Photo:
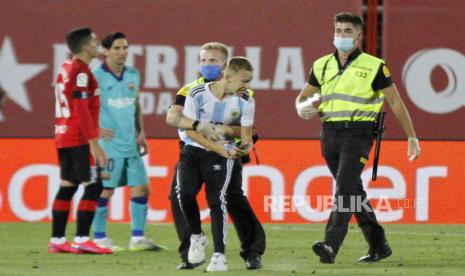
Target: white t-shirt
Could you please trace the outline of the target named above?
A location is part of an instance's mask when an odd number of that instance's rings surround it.
[[[214,96],[209,87],[212,83],[207,83],[195,87],[190,90],[186,98],[183,113],[186,117],[204,122],[209,122],[215,124],[235,125],[247,127],[254,124],[255,103],[252,97],[242,97],[233,95],[227,96],[221,100],[220,100]],[[184,132],[181,139],[188,145],[204,148],[189,137]]]

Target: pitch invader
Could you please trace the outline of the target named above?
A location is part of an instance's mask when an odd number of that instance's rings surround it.
[[[207,272],[222,271],[227,271],[227,264],[225,253],[227,226],[226,196],[229,185],[236,185],[242,183],[240,158],[248,154],[253,145],[252,136],[255,106],[253,97],[239,97],[239,94],[244,94],[249,88],[252,78],[253,68],[248,60],[242,57],[233,57],[226,66],[224,76],[218,81],[200,85],[191,89],[186,98],[183,114],[187,117],[195,120],[217,124],[240,125],[241,147],[236,147],[234,143],[214,142],[192,130],[187,130],[184,140],[186,144],[181,151],[181,156],[177,173],[177,183],[176,190],[181,209],[191,232],[190,246],[187,259],[191,263],[198,263],[202,261],[205,255],[206,239],[203,235],[201,228],[201,224],[196,202],[196,197],[203,179],[205,183],[207,201],[211,211],[212,229],[214,248],[214,253],[207,268]]]
[[[88,239],[90,228],[97,205],[97,200],[101,190],[101,186],[97,180],[96,161],[101,166],[106,166],[108,161],[105,153],[98,143],[99,130],[98,125],[98,117],[100,105],[98,86],[96,81],[89,69],[88,65],[92,59],[98,56],[98,40],[90,28],[81,28],[70,31],[67,35],[66,39],[68,47],[73,55],[72,59],[65,61],[58,74],[55,86],[56,105],[55,124],[55,140],[59,158],[61,179],[60,186],[52,207],[52,236],[48,248],[49,253],[79,253],[112,254],[111,250],[100,247]],[[73,244],[66,241],[65,232],[72,198],[78,188],[79,183],[84,186],[84,193],[78,205],[77,216],[77,229]]]
[[[241,249],[240,256],[244,259],[247,270],[258,269],[262,267],[261,262],[261,257],[265,251],[266,243],[266,238],[264,230],[260,222],[257,218],[248,200],[243,191],[241,182],[231,182],[226,192],[227,211],[232,220],[241,244]],[[223,76],[223,71],[226,65],[228,58],[228,53],[227,46],[218,42],[208,42],[201,46],[200,57],[200,71],[202,77],[188,84],[179,90],[176,96],[176,101],[170,108],[167,114],[167,123],[179,128],[190,129],[185,127],[180,126],[181,121],[188,118],[183,115],[184,104],[188,93],[193,88],[198,85],[220,80]],[[177,269],[194,269],[204,262],[205,256],[198,256],[197,263],[190,263],[188,259],[188,252],[190,245],[190,239],[191,235],[189,227],[183,216],[176,193],[177,179],[176,175],[178,165],[175,165],[175,171],[170,190],[170,198],[174,223],[180,242],[178,249],[182,262]],[[224,133],[218,133],[218,135],[231,137],[240,136],[240,126],[228,126],[224,125],[215,125],[214,129]],[[180,129],[180,147],[182,151],[185,142],[181,139],[186,136],[183,130]],[[249,89],[242,95],[246,98],[253,95],[253,91]],[[241,161],[244,164],[248,162],[249,156],[244,156]],[[213,140],[218,140],[219,138],[204,134],[204,136],[209,137]],[[206,236],[201,235],[199,241],[206,241]],[[198,178],[199,183],[205,182],[202,178]],[[197,132],[202,133],[197,126]],[[196,206],[196,213],[200,212]],[[198,121],[199,125],[203,122]]]
[[[102,41],[105,59],[101,66],[93,71],[100,87],[101,97],[100,123],[102,138],[99,142],[109,157],[109,162],[104,172],[112,176],[107,180],[103,180],[103,190],[98,200],[98,206],[93,223],[94,241],[100,246],[120,251],[124,248],[114,245],[111,239],[107,237],[107,205],[116,188],[128,185],[131,190],[130,208],[132,235],[128,248],[133,251],[152,250],[159,250],[163,248],[145,237],[145,231],[147,216],[149,190],[147,173],[141,156],[147,152],[147,144],[143,124],[143,119],[138,98],[141,79],[139,73],[135,68],[125,65],[128,54],[128,40],[122,32],[115,32],[107,35]]]

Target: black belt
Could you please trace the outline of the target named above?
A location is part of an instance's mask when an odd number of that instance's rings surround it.
[[[341,121],[337,122],[323,122],[322,125],[324,129],[341,129],[360,128],[367,128],[374,127],[374,122],[370,121]]]

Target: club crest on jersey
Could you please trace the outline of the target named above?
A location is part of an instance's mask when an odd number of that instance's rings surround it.
[[[238,110],[234,108],[232,109],[231,110],[231,117],[236,118],[239,116],[239,110]]]
[[[128,86],[129,90],[133,91],[135,87],[135,84],[133,82],[129,82],[131,83],[128,83]]]

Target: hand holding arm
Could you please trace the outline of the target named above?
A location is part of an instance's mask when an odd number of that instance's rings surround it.
[[[108,128],[99,128],[99,137],[107,141],[109,141],[114,138],[115,134],[113,130]]]
[[[229,146],[224,146],[224,141],[214,142],[208,139],[204,136],[195,131],[191,130],[186,130],[186,134],[196,142],[201,145],[207,149],[216,153],[226,158],[231,158],[236,159],[239,157],[235,157],[236,153],[238,150],[234,145],[231,149]]]
[[[103,167],[107,166],[108,162],[108,160],[107,156],[103,150],[98,143],[98,138],[94,138],[94,139],[89,140],[89,144],[91,153],[94,158],[95,161],[98,166]]]

